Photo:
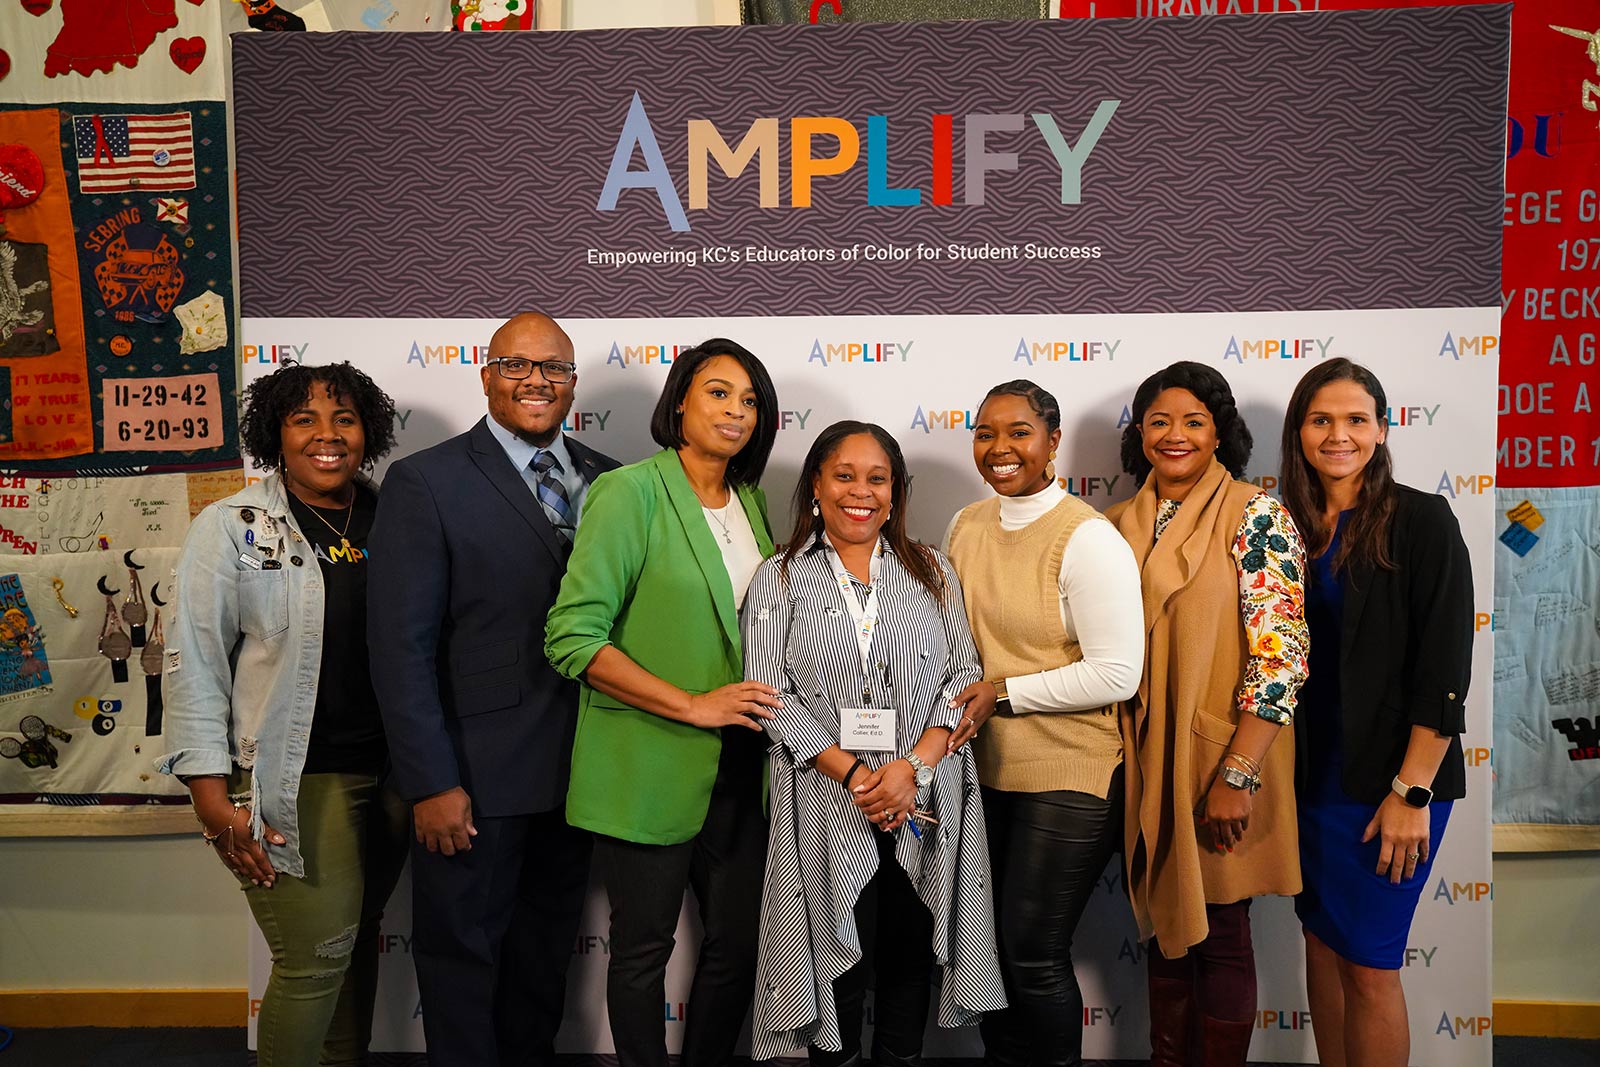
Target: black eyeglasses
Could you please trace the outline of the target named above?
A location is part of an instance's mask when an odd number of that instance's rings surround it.
[[[498,365],[497,370],[502,377],[513,380],[528,379],[536,367],[544,379],[555,384],[567,383],[574,377],[576,368],[574,363],[553,360],[535,361],[519,358],[498,358],[488,361]]]

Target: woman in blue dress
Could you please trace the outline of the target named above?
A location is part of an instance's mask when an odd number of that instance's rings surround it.
[[[1310,564],[1305,613],[1311,630],[1310,679],[1300,692],[1296,767],[1303,891],[1295,902],[1306,942],[1308,988],[1320,1063],[1334,1067],[1408,1064],[1409,1030],[1399,971],[1413,914],[1445,831],[1452,803],[1466,792],[1462,746],[1473,631],[1472,581],[1467,550],[1447,501],[1394,482],[1386,439],[1388,403],[1382,386],[1369,370],[1342,357],[1322,363],[1302,378],[1290,401],[1283,432],[1282,497],[1305,538]]]

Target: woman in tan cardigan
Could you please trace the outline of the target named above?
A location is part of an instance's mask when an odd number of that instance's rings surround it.
[[[1141,487],[1134,497],[1106,512],[1132,547],[1141,570],[1147,642],[1144,678],[1121,715],[1126,765],[1128,886],[1142,938],[1148,939],[1152,1065],[1244,1065],[1253,1029],[1257,993],[1249,921],[1250,900],[1260,894],[1293,895],[1300,887],[1293,781],[1293,736],[1277,736],[1292,720],[1297,692],[1306,675],[1307,633],[1303,611],[1304,548],[1286,509],[1256,487],[1239,479],[1253,442],[1224,377],[1212,367],[1179,361],[1147,379],[1137,390],[1122,444],[1122,465]]]

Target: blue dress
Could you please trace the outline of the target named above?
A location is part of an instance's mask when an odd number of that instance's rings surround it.
[[[1428,858],[1419,862],[1412,876],[1396,884],[1376,871],[1382,841],[1376,835],[1366,844],[1360,839],[1377,809],[1349,798],[1342,786],[1343,738],[1339,672],[1346,572],[1334,573],[1332,565],[1350,511],[1344,511],[1328,549],[1310,561],[1305,611],[1311,635],[1309,679],[1300,691],[1298,714],[1307,725],[1311,772],[1308,788],[1297,798],[1303,887],[1294,905],[1303,926],[1343,958],[1371,968],[1395,970],[1403,966],[1407,938],[1418,900],[1442,840],[1453,802],[1437,801],[1430,805],[1430,846]]]

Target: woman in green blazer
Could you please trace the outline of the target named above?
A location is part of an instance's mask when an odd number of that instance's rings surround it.
[[[611,919],[607,1004],[620,1067],[666,1067],[664,979],[686,886],[693,886],[704,930],[682,1041],[682,1067],[721,1067],[730,1060],[753,990],[767,828],[762,803],[765,740],[758,720],[771,718],[777,690],[744,678],[738,614],[750,577],[773,549],[764,496],[757,484],[777,435],[778,401],[769,375],[757,357],[730,340],[714,339],[677,355],[653,415],[652,436],[664,449],[648,459],[602,475],[592,483],[565,578],[546,625],[546,653],[558,672],[583,681],[566,811],[570,823],[596,833],[594,862],[610,897]]]

